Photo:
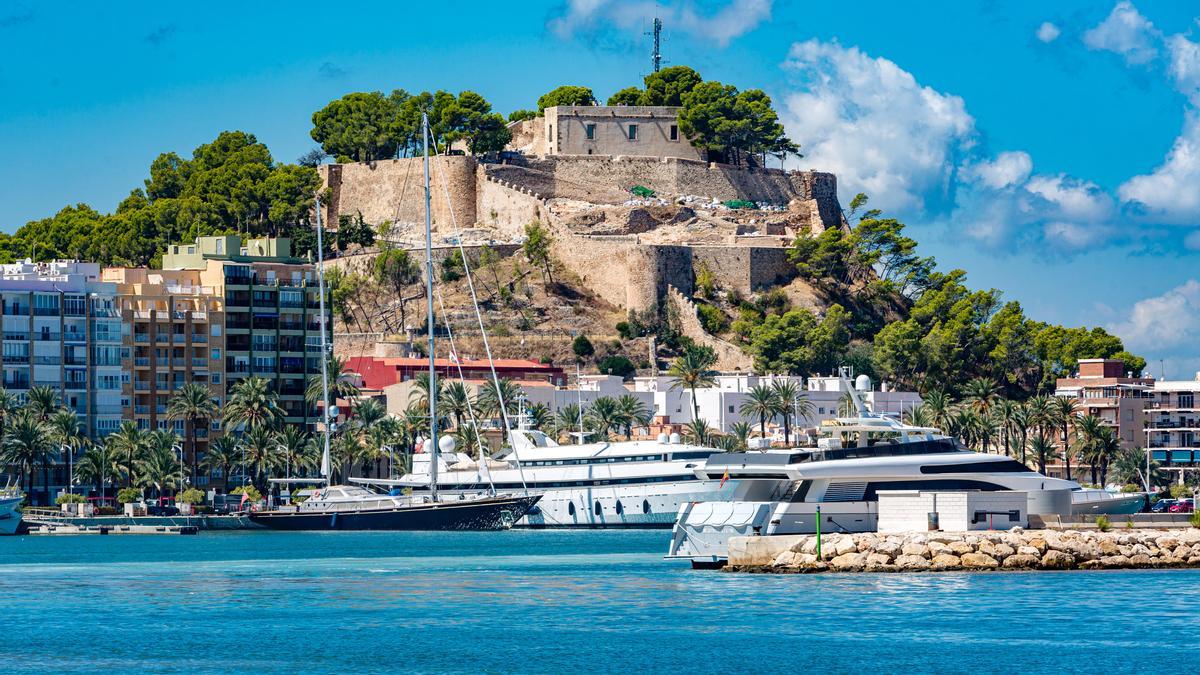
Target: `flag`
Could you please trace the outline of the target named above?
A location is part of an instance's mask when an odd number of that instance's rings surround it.
[[[243,491],[239,505],[239,510],[241,510],[249,499],[248,493]]]
[[[730,476],[728,467],[725,471],[723,476],[719,484],[719,489],[723,487]]]

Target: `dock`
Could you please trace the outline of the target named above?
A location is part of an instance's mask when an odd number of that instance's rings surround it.
[[[31,525],[27,534],[48,536],[83,535],[197,535],[200,529],[193,525],[98,525],[88,526],[58,523],[58,524]]]
[[[197,531],[262,529],[244,514],[176,516],[71,516],[57,510],[42,508],[28,508],[23,513],[22,530],[32,534],[93,534],[100,530],[114,534],[134,533],[157,534],[160,527],[170,530],[188,529]],[[42,528],[53,531],[41,533]],[[168,533],[194,533],[172,531]],[[126,528],[135,528],[132,532]]]

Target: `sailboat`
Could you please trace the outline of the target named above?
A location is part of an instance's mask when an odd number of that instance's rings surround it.
[[[424,495],[385,494],[371,490],[368,485],[331,485],[330,436],[331,430],[328,371],[324,355],[328,355],[323,264],[323,245],[319,197],[317,201],[318,276],[320,297],[322,361],[322,386],[324,409],[323,449],[321,471],[325,484],[299,505],[254,512],[249,516],[252,521],[267,528],[286,530],[498,530],[510,528],[538,502],[540,495],[479,493],[439,496],[434,479],[433,490]],[[434,277],[433,272],[427,116],[423,115],[425,218],[428,315],[427,320],[430,391],[436,391],[435,350]],[[449,437],[437,438],[437,396],[429,396],[430,435],[423,445],[436,468],[438,452],[453,453],[454,441]]]

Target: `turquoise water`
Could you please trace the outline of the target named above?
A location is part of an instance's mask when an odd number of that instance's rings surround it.
[[[0,672],[387,672],[404,671],[501,672],[901,672],[1195,672],[1200,649],[1200,572],[1190,570],[912,575],[739,575],[697,570],[661,559],[667,532],[589,532],[515,531],[500,533],[205,533],[192,537],[0,537]]]

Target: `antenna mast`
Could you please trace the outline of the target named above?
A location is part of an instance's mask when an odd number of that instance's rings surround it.
[[[653,30],[651,34],[653,35],[653,47],[652,58],[653,72],[659,72],[661,64],[662,57],[660,48],[662,23],[660,19],[656,17],[653,21]]]

